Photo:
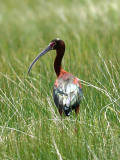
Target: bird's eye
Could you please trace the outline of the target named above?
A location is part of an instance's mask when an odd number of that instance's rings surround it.
[[[53,49],[56,44],[55,40],[54,42],[51,42],[50,45]]]

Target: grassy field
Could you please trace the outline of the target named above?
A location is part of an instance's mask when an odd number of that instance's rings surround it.
[[[19,159],[53,160],[57,159],[64,160],[94,160],[111,160],[120,160],[120,17],[119,0],[110,1],[82,0],[59,0],[61,1],[53,0],[25,0],[23,1],[13,0],[0,1],[0,159],[4,159],[8,160]],[[74,111],[69,118],[64,117],[61,122],[58,111],[54,104],[52,96],[53,87],[56,77],[53,66],[55,55],[55,51],[50,52],[40,59],[32,69],[30,76],[27,73],[28,68],[34,58],[49,44],[51,40],[58,37],[65,41],[66,47],[66,52],[62,62],[63,68],[81,79],[84,96],[80,108],[80,112],[78,118],[78,130],[75,134],[75,115]]]

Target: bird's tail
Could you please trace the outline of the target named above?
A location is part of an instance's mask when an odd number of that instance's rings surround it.
[[[64,108],[64,112],[66,116],[70,116],[71,111],[72,111],[70,107],[65,106]]]

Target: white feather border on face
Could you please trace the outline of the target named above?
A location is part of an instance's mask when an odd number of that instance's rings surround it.
[[[60,38],[56,38],[57,41],[61,39]]]

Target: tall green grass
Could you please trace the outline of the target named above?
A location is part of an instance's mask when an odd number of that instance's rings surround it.
[[[80,0],[60,1],[26,0],[22,1],[12,0],[0,1],[0,159],[57,159],[114,159],[116,160],[120,158],[120,44],[120,34],[119,30],[120,26],[119,18],[120,12],[119,7],[120,3],[119,0],[109,1],[98,1]],[[80,112],[78,118],[78,130],[75,134],[75,115],[74,111],[69,118],[63,117],[62,122],[53,101],[52,94],[53,87],[56,77],[53,66],[56,51],[52,51],[40,59],[32,69],[31,75],[27,75],[28,68],[33,59],[49,44],[51,40],[58,37],[65,41],[66,47],[66,52],[62,62],[63,68],[73,74],[80,78],[84,95],[80,108]]]

